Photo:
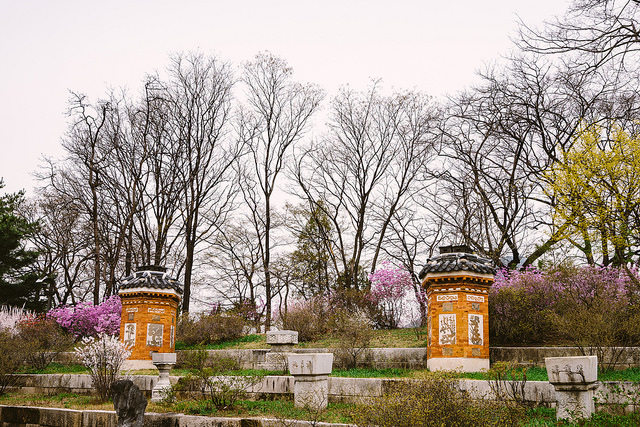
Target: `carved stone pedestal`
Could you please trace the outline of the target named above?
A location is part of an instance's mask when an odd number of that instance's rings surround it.
[[[308,407],[314,410],[321,410],[327,407],[328,399],[328,374],[332,372],[333,353],[310,353],[308,354],[300,354],[290,355],[288,359],[289,371],[294,377],[294,401],[295,407]]]
[[[152,390],[152,394],[151,401],[156,402],[163,399],[165,391],[171,387],[169,376],[170,371],[176,363],[176,353],[154,353],[152,356],[152,361],[153,363],[159,371],[159,378],[157,383]]]
[[[572,422],[591,417],[595,410],[593,395],[594,391],[597,387],[597,356],[580,356],[576,357],[560,357],[544,358],[550,383],[554,386],[556,393],[556,411],[558,420],[565,419]]]

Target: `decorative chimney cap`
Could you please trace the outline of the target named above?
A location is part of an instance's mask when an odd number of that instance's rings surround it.
[[[144,266],[138,266],[135,272],[148,271],[166,272],[167,268],[162,266],[156,265],[148,265]]]
[[[466,249],[470,251],[467,246],[449,246],[440,248],[441,252],[439,256],[434,257],[427,260],[426,264],[420,272],[419,275],[420,280],[423,280],[426,275],[430,273],[444,273],[465,271],[482,274],[495,274],[495,268],[492,266],[491,261],[468,252],[452,252],[453,249]]]
[[[463,253],[472,254],[472,251],[470,247],[466,245],[451,245],[447,246],[443,246],[439,247],[439,254],[458,253]]]
[[[140,266],[135,273],[123,279],[119,287],[119,292],[126,291],[131,291],[139,289],[166,291],[171,293],[175,293],[179,296],[183,294],[182,285],[175,279],[168,276],[165,267],[155,266]]]

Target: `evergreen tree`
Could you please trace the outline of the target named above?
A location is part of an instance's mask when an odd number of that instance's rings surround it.
[[[318,202],[318,205],[311,210],[303,208],[290,208],[292,213],[304,221],[303,228],[295,231],[297,238],[297,248],[291,255],[292,266],[294,266],[299,292],[304,298],[309,298],[315,295],[328,292],[335,280],[335,265],[331,256],[333,231],[331,222],[323,210],[324,206],[322,202]]]
[[[36,232],[38,228],[37,222],[30,222],[18,213],[18,208],[24,201],[24,192],[0,195],[0,305],[18,306],[38,310],[42,304],[39,300],[39,291],[41,284],[37,282],[38,276],[32,268],[38,254],[36,250],[28,250],[25,246],[25,240],[31,234]],[[4,188],[4,182],[0,180],[0,188]]]

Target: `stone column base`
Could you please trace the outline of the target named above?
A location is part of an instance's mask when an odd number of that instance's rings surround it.
[[[324,375],[319,376],[296,376],[294,386],[294,407],[307,407],[313,410],[321,410],[326,408],[328,403],[328,376]]]
[[[559,390],[556,386],[556,399],[557,403],[556,408],[556,417],[558,420],[565,419],[572,421],[589,418],[595,411],[595,404],[593,399],[594,393],[593,389],[597,387],[597,385],[593,385],[590,389]]]
[[[458,370],[462,372],[476,372],[490,369],[490,363],[489,359],[457,357],[448,357],[446,358],[431,358],[427,360],[427,368],[432,371],[443,370]]]

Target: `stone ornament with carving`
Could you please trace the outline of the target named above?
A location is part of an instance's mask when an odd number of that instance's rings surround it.
[[[555,388],[557,404],[556,409],[556,419],[566,419],[573,421],[584,418],[588,418],[596,411],[593,399],[593,391],[597,386],[597,356],[577,356],[575,357],[559,357],[545,358],[545,362],[549,381]]]
[[[467,301],[474,302],[484,303],[484,296],[471,295],[467,294]]]

